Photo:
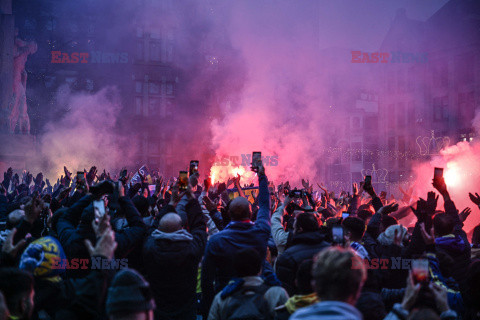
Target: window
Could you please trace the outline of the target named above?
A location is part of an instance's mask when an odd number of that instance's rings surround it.
[[[136,81],[135,84],[135,89],[136,93],[142,93],[142,82],[140,81]]]
[[[173,83],[167,83],[166,86],[166,95],[174,95],[174,87]]]
[[[361,162],[362,160],[362,143],[360,142],[355,142],[353,143],[352,144],[352,161]]]
[[[447,110],[448,104],[448,98],[449,97],[446,96],[442,97],[437,97],[433,99],[433,115],[434,119],[432,119],[436,122],[444,121],[444,120],[448,119],[448,108]]]
[[[160,94],[160,84],[155,82],[150,82],[149,85],[149,94]]]
[[[392,129],[396,128],[395,127],[395,104],[390,104],[388,107],[388,117],[387,115],[388,123],[388,127]]]
[[[458,117],[460,122],[465,124],[468,126],[474,117],[475,115],[474,93],[472,90],[471,92],[465,93],[459,93],[458,98]]]
[[[465,84],[472,83],[474,79],[474,72],[475,68],[474,57],[472,54],[466,54],[457,57],[455,61],[455,79],[457,83],[461,84]]]
[[[398,70],[397,77],[398,92],[401,93],[405,92],[405,76],[403,70]]]
[[[135,59],[141,61],[145,60],[144,59],[144,45],[142,41],[138,41],[136,44]]]
[[[411,101],[409,102],[408,103],[407,119],[409,127],[410,126],[415,126],[416,120],[416,114],[415,105],[415,101]]]
[[[157,98],[150,98],[149,101],[149,115],[155,115],[160,114],[160,110],[161,100]]]
[[[142,113],[142,98],[140,97],[136,97],[135,100],[135,114],[137,115],[141,115]]]
[[[400,129],[401,128],[405,126],[405,119],[406,117],[405,112],[404,103],[398,103],[397,106],[397,114],[396,112],[397,125]]]
[[[444,62],[440,62],[436,63],[432,73],[433,79],[433,86],[437,88],[442,87],[446,87],[448,84],[448,71],[447,64]]]
[[[160,61],[160,50],[161,48],[160,41],[150,41],[150,60],[153,61]]]

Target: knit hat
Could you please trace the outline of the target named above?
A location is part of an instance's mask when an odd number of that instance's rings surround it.
[[[125,314],[149,311],[155,309],[156,307],[149,284],[138,272],[132,269],[123,269],[116,274],[109,289],[106,304],[107,315],[118,314]]]
[[[407,232],[407,229],[401,225],[396,224],[398,225],[393,225],[388,227],[385,231],[378,236],[377,240],[378,240],[380,244],[385,245],[390,245],[394,243],[395,230],[396,232],[397,230],[397,237],[398,235],[403,242],[404,237]]]
[[[29,244],[23,253],[20,259],[19,269],[25,270],[31,272],[36,277],[41,277],[46,278],[58,276],[65,271],[65,267],[62,262],[67,258],[62,247],[58,240],[51,236],[47,236],[38,239]]]

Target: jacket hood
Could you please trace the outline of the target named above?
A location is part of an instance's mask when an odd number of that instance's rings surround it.
[[[319,302],[319,300],[316,294],[317,293],[312,293],[308,295],[295,295],[289,298],[285,304],[286,309],[287,309],[290,314],[294,313],[297,310],[301,308],[309,306],[318,302]]]
[[[293,235],[292,241],[290,245],[303,244],[316,244],[320,243],[325,240],[325,235],[323,234],[319,231],[315,231],[313,232],[304,232],[296,234]]]
[[[323,301],[308,307],[302,308],[293,314],[290,319],[300,320],[306,319],[343,320],[347,319],[352,320],[360,320],[363,318],[361,313],[353,306],[349,304],[343,302],[337,301]]]
[[[452,235],[445,235],[447,236],[440,237],[435,239],[435,241],[436,245],[445,250],[453,251],[458,252],[462,252],[465,248],[465,243],[461,237],[457,235],[456,236]]]
[[[157,240],[181,241],[191,241],[193,240],[193,236],[188,232],[184,229],[179,230],[171,233],[166,233],[157,229],[152,232],[151,237],[152,237]]]

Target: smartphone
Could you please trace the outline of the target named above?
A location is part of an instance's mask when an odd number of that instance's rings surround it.
[[[257,172],[259,167],[262,163],[261,156],[261,152],[253,152],[252,155],[252,171]]]
[[[371,185],[372,181],[371,177],[372,178],[370,175],[366,175],[365,178],[365,185]]]
[[[342,214],[342,218],[345,219],[349,217],[349,213],[347,212],[343,212]]]
[[[424,283],[428,282],[429,278],[428,276],[429,274],[429,267],[428,260],[426,259],[414,259],[416,260],[412,260],[412,273],[413,279],[415,283]]]
[[[78,171],[77,174],[77,182],[85,182],[85,172],[83,171]]]
[[[102,200],[94,200],[93,203],[94,212],[95,216],[95,221],[97,222],[104,216],[106,212],[105,207],[105,202]]]
[[[179,177],[178,181],[179,185],[179,190],[181,190],[183,191],[187,189],[188,183],[188,172],[186,171],[180,171],[179,173]]]
[[[291,190],[290,193],[290,197],[297,198],[301,198],[302,196],[302,190],[293,189],[295,190]]]
[[[343,227],[341,226],[333,226],[332,229],[332,239],[334,244],[343,244],[344,242],[344,234]]]
[[[190,161],[189,174],[191,175],[198,172],[199,161],[197,160],[192,160]]]
[[[444,169],[442,168],[435,167],[434,170],[434,180],[438,179],[443,177],[443,173]]]

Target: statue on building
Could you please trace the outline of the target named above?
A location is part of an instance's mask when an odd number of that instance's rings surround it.
[[[8,128],[11,133],[14,133],[17,126],[22,134],[30,134],[30,120],[27,112],[26,93],[27,71],[26,73],[25,66],[28,55],[33,54],[37,51],[37,44],[33,41],[24,41],[18,37],[18,29],[15,29],[15,39],[13,57],[13,93],[8,108]]]

